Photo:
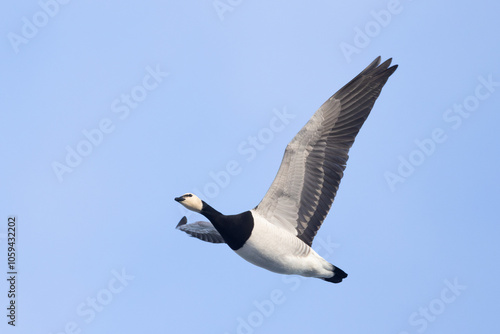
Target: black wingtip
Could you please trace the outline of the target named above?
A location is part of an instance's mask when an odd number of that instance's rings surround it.
[[[360,74],[361,75],[363,75],[370,71],[371,71],[379,66],[381,60],[381,56],[379,56],[373,60]]]
[[[398,67],[398,64],[391,66],[392,58],[389,58],[381,64],[374,70],[372,74],[371,74],[374,79],[374,80],[378,80],[382,78],[384,82],[395,72]]]
[[[180,226],[185,225],[186,225],[187,221],[187,217],[185,216],[184,217],[183,216],[177,225],[176,228],[177,230]]]

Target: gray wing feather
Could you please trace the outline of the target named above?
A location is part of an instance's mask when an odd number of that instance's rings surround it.
[[[255,210],[274,224],[281,227],[295,235],[310,246],[314,238],[330,209],[338,189],[348,158],[348,152],[356,136],[371,110],[382,89],[389,77],[396,69],[397,65],[390,67],[391,58],[381,64],[379,56],[365,69],[324,103],[287,146],[277,175],[270,188]]]
[[[176,229],[183,231],[191,236],[207,242],[216,243],[225,243],[224,239],[210,222],[198,221],[194,223],[187,224],[187,218],[184,216],[180,221],[176,227]]]

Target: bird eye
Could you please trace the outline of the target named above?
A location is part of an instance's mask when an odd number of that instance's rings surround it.
[[[185,197],[191,197],[194,195],[190,194],[186,194]]]

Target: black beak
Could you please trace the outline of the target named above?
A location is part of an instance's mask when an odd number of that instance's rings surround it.
[[[178,202],[181,202],[185,200],[185,198],[181,196],[182,197],[175,197],[174,200]]]

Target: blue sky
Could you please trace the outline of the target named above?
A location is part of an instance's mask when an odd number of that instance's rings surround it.
[[[301,333],[306,332],[351,333],[481,333],[498,331],[498,243],[499,135],[500,77],[499,6],[495,1],[468,2],[393,1],[230,1],[174,2],[150,1],[137,3],[40,0],[11,3],[1,14],[0,62],[2,105],[0,124],[2,159],[0,203],[1,333]],[[323,102],[377,57],[391,58],[400,67],[389,80],[357,138],[335,202],[312,247],[350,275],[340,284],[273,274],[245,262],[224,245],[207,244],[173,229],[185,212],[172,198],[193,191],[224,214],[238,213],[254,207],[265,194],[277,171],[286,145]],[[10,216],[17,218],[17,264],[16,329],[7,324],[7,224]],[[189,214],[190,222],[202,217]]]

